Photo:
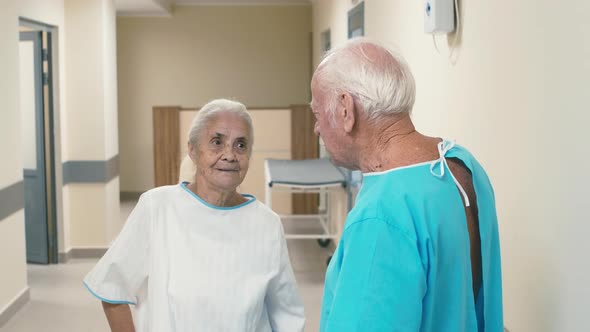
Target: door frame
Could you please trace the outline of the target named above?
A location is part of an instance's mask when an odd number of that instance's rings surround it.
[[[42,92],[47,100],[46,102],[47,108],[44,107],[44,134],[43,141],[44,145],[45,181],[45,189],[47,221],[48,243],[48,256],[50,264],[55,264],[59,262],[59,246],[63,240],[63,223],[61,201],[62,191],[61,176],[56,176],[61,169],[61,155],[57,153],[60,149],[59,130],[59,111],[58,58],[57,52],[58,48],[53,46],[58,44],[58,31],[57,27],[23,17],[19,17],[19,26],[46,33],[47,37],[47,47],[44,53],[42,61],[47,61],[47,76],[42,83],[42,91],[47,84],[47,93]]]

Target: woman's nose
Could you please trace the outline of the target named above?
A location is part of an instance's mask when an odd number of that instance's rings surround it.
[[[236,156],[235,152],[232,147],[231,145],[226,145],[223,150],[222,159],[226,160],[227,161],[234,161],[237,159]]]

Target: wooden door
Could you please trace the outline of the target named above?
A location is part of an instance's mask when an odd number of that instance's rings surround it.
[[[310,159],[314,159],[319,158],[319,143],[318,138],[313,132],[315,120],[313,114],[309,105],[291,105],[291,124],[292,128],[291,133],[291,151],[293,160]],[[294,214],[314,214],[318,213],[319,198],[319,194],[292,194],[292,208]]]
[[[155,106],[153,110],[154,153],[155,187],[159,186],[177,184],[179,179],[180,159],[179,161],[180,151],[178,142],[179,138],[179,118],[180,106]]]

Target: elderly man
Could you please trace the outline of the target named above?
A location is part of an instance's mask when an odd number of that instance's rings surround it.
[[[184,331],[303,332],[304,314],[291,266],[281,223],[278,215],[250,195],[239,194],[236,190],[248,171],[253,142],[252,120],[243,104],[223,99],[210,102],[201,109],[193,122],[189,135],[189,156],[196,165],[196,172],[189,182],[152,189],[143,194],[118,237],[105,255],[85,278],[84,283],[88,290],[101,301],[112,331],[126,331],[179,332]],[[134,305],[134,315],[131,314],[129,304]]]
[[[315,133],[322,138],[333,162],[338,165],[363,172],[364,180],[354,208],[349,214],[337,249],[327,271],[322,309],[321,332],[374,331],[503,331],[499,237],[493,189],[483,168],[466,149],[449,140],[423,135],[416,130],[410,117],[415,98],[415,83],[409,68],[402,58],[379,45],[360,38],[328,53],[312,76],[312,110],[316,117]]]

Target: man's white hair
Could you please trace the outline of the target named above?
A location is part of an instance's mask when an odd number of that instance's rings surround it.
[[[345,93],[351,94],[356,105],[360,105],[371,121],[380,119],[386,116],[407,113],[411,113],[415,99],[415,81],[407,63],[400,55],[379,44],[363,38],[357,38],[347,42],[343,46],[333,49],[326,54],[316,70],[315,75],[321,82],[322,89],[328,94],[326,108],[333,119],[338,95]]]
[[[236,114],[241,117],[245,124],[247,125],[249,134],[248,141],[249,152],[251,153],[251,149],[253,145],[253,129],[252,120],[245,106],[240,102],[224,99],[217,99],[209,102],[200,109],[194,119],[188,134],[188,143],[194,146],[198,145],[198,140],[203,130],[207,127],[208,123],[222,113]]]

